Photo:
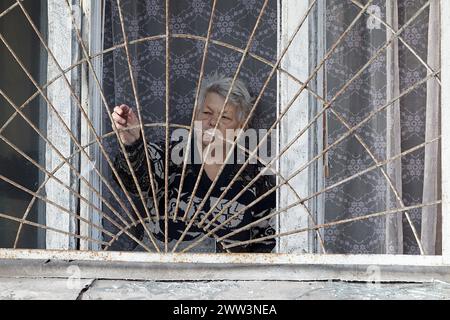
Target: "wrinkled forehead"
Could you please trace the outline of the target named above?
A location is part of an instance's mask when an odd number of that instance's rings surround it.
[[[201,111],[205,111],[203,110],[208,109],[215,112],[220,113],[223,107],[224,107],[225,99],[226,97],[218,93],[214,92],[208,92],[203,100],[201,105],[199,105],[199,110]],[[225,107],[225,111],[223,111],[227,113],[231,113],[235,114],[238,109],[237,105],[232,101],[232,97],[230,96]]]

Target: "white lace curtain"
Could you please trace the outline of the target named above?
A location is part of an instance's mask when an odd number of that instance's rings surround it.
[[[439,169],[439,144],[438,142],[426,145],[424,157],[423,192],[422,199],[423,203],[430,203],[439,199],[438,175]],[[423,253],[430,255],[437,254],[440,249],[438,227],[439,216],[437,206],[427,206],[422,209],[420,236]],[[431,141],[439,136],[439,83],[433,78],[427,82],[426,89],[425,130],[425,141]],[[427,64],[434,70],[439,70],[440,45],[439,0],[431,0],[428,19]],[[401,153],[401,104],[397,101],[389,111],[387,117],[387,159]],[[399,41],[395,40],[388,50],[387,61],[387,102],[400,95],[400,76]],[[387,216],[386,225],[386,253],[403,254],[403,233],[402,214]],[[402,197],[402,164],[400,159],[390,163],[388,170],[394,185]],[[387,23],[395,30],[399,29],[398,15],[399,11],[397,0],[388,0],[386,8]],[[388,197],[387,210],[392,209],[392,191],[388,188]]]
[[[418,58],[434,70],[439,70],[439,0],[431,0],[429,6],[401,32],[402,41],[396,40],[362,73],[333,105],[333,109],[351,125],[356,125],[370,113],[425,78],[430,72]],[[354,136],[341,143],[328,154],[329,175],[325,178],[325,185],[336,183],[374,164],[374,160],[381,161],[391,158],[439,135],[439,84],[433,78],[400,99],[356,132],[371,151],[370,156]],[[385,175],[378,170],[344,184],[326,193],[324,197],[324,221],[331,222],[407,206],[431,202],[440,199],[439,180],[439,142],[387,163]],[[440,251],[440,222],[439,207],[429,206],[400,213],[331,227],[324,229],[325,245],[328,253],[375,253],[434,254]],[[393,35],[390,29],[365,14],[354,26],[349,34],[326,64],[325,97],[329,100]],[[164,39],[142,43],[132,47],[134,70],[139,81],[139,91],[146,121],[160,122],[164,119],[162,111],[164,96]],[[172,43],[173,53],[171,69],[172,104],[176,113],[171,121],[189,122],[191,114],[193,93],[197,79],[199,58],[203,49],[201,42],[178,39]],[[245,46],[249,33],[263,1],[232,0],[220,3],[212,37],[240,47]],[[124,17],[130,40],[142,37],[164,33],[164,2],[155,0],[123,2]],[[172,32],[204,35],[211,9],[210,0],[174,1],[171,23]],[[365,5],[368,1],[338,0],[318,0],[324,4],[325,46],[330,49],[361,9],[357,4]],[[122,51],[117,51],[104,57],[104,77],[105,91],[112,104],[126,100],[134,102]],[[426,4],[427,0],[374,0],[370,12],[376,14],[395,31],[401,28]],[[276,60],[277,5],[272,0],[264,17],[252,51],[272,61]],[[212,45],[209,55],[209,65],[207,73],[217,69],[231,75],[238,64],[238,54]],[[105,46],[119,44],[122,40],[115,1],[106,1]],[[265,95],[258,127],[268,127],[273,123],[275,114],[276,86],[275,80]],[[242,75],[249,83],[253,92],[257,93],[270,69],[250,60]],[[334,115],[327,112],[328,143],[335,141],[346,131]],[[416,237],[421,240],[422,248],[417,245]],[[411,52],[407,45],[418,55]]]

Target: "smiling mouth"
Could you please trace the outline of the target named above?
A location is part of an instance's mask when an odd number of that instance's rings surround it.
[[[205,143],[209,144],[213,142],[215,138],[213,134],[214,129],[210,129],[208,130],[203,132],[202,137],[202,141]]]

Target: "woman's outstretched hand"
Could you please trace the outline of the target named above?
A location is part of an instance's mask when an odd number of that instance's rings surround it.
[[[126,145],[130,145],[137,141],[140,137],[141,131],[140,133],[139,121],[136,115],[132,109],[128,106],[123,104],[123,105],[115,107],[112,116],[116,126],[119,131],[119,135],[122,141]],[[128,128],[129,130],[123,130]],[[129,129],[131,127],[132,129]]]

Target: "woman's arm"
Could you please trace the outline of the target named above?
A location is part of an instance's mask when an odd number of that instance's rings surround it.
[[[272,213],[276,208],[276,191],[272,191],[271,193],[252,207],[253,216],[253,220],[256,221],[265,217]],[[273,217],[270,219],[261,221],[261,222],[251,228],[251,233],[252,239],[257,239],[263,237],[274,235],[276,233],[275,224],[275,218]],[[258,180],[256,184],[256,197],[259,197],[274,187],[275,184],[273,176],[266,176],[262,175]],[[251,244],[249,250],[250,252],[259,253],[269,253],[274,250],[276,243],[275,238],[274,238]]]
[[[132,109],[125,105],[114,108],[113,117],[116,126],[119,131],[119,136],[125,147],[125,153],[123,153],[121,148],[115,159],[114,164],[115,168],[124,184],[125,188],[134,195],[139,196],[138,189],[133,177],[132,171],[133,171],[140,186],[141,190],[146,196],[150,189],[150,180],[147,159],[144,147],[144,142],[141,136],[139,126],[139,122]],[[163,158],[163,152],[161,148],[155,144],[147,143],[148,154],[155,184],[156,193],[160,193],[160,187],[164,179]],[[119,181],[114,174],[114,179],[117,183]],[[128,164],[126,158],[130,161],[131,167]]]
[[[138,189],[134,180],[133,175],[131,170],[133,170],[142,192],[146,195],[150,190],[150,182],[148,166],[144,148],[143,138],[141,138],[131,145],[125,147],[126,153],[131,164],[131,169],[126,160],[125,154],[120,150],[114,161],[114,166],[123,182],[126,189],[135,196],[139,195]],[[156,193],[159,193],[164,180],[163,159],[162,154],[163,152],[159,146],[148,143],[147,145],[151,169],[153,173],[153,177],[155,184]],[[118,184],[118,181],[114,174],[114,179]]]

